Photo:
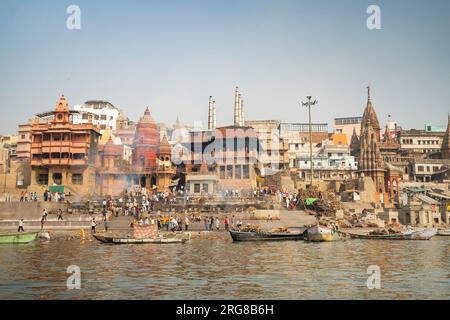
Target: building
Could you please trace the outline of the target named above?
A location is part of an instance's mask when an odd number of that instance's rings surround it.
[[[425,157],[431,154],[440,152],[442,144],[445,134],[445,132],[435,131],[431,131],[411,129],[412,130],[403,130],[399,132],[398,140],[400,144],[400,150],[402,155],[412,157]]]
[[[361,125],[362,117],[358,116],[356,117],[351,117],[335,118],[334,121],[334,133],[343,134],[345,134],[347,138],[347,144],[350,145],[351,143],[351,139],[354,131],[358,138],[359,138],[360,133],[361,129]]]
[[[178,156],[174,163],[180,166],[184,174],[188,177],[196,175],[201,175],[203,180],[207,180],[214,184],[214,182],[209,176],[214,175],[218,177],[218,188],[221,190],[253,190],[257,185],[256,177],[259,170],[258,156],[260,149],[259,142],[255,131],[252,127],[229,126],[227,127],[220,127],[213,130],[189,132],[190,138],[174,146],[173,154]]]
[[[17,157],[18,161],[25,162],[29,162],[31,157],[31,135],[32,123],[31,121],[25,124],[20,124],[18,128],[17,152]]]
[[[310,139],[309,132],[309,123],[280,123],[279,128],[279,135],[281,140],[283,141],[285,153],[285,159],[282,161],[287,164],[291,168],[298,168],[297,159],[306,152],[309,154],[309,143]],[[328,125],[325,123],[313,123],[311,126],[313,150],[313,154],[319,152],[322,141],[327,140],[328,138]]]
[[[347,140],[345,134],[334,134],[331,140],[324,140],[316,153],[313,154],[313,179],[324,180],[344,180],[353,178],[353,176],[357,169],[357,164],[354,157],[350,153],[350,149],[347,144]],[[296,162],[299,173],[299,177],[305,180],[309,180],[311,175],[310,172],[311,164],[309,151],[299,155]]]
[[[255,131],[261,146],[261,150],[259,155],[259,159],[262,169],[261,175],[272,174],[280,170],[287,169],[289,165],[289,161],[287,161],[285,154],[287,150],[287,144],[280,138],[279,129],[280,121],[274,120],[255,120],[251,121],[245,121],[245,125],[254,129]]]
[[[73,115],[73,124],[86,124],[91,123],[99,127],[102,134],[106,127],[114,131],[117,127],[117,121],[120,114],[120,110],[118,109],[108,101],[96,100],[85,101],[84,105],[75,105],[74,110],[79,112]]]
[[[52,111],[38,115],[38,119],[33,122],[31,130],[31,166],[32,170],[30,190],[35,191],[42,191],[49,188],[61,190],[82,196],[92,195],[96,185],[95,160],[98,152],[97,147],[100,134],[96,127],[92,123],[78,124],[73,123],[73,115],[78,112],[69,110],[69,106],[63,94]],[[45,120],[50,115],[51,119]]]

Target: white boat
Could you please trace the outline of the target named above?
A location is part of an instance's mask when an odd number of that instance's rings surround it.
[[[344,240],[345,236],[345,235],[337,231],[330,228],[318,225],[317,225],[307,229],[306,233],[305,240],[310,241],[316,242],[327,241],[335,241]]]

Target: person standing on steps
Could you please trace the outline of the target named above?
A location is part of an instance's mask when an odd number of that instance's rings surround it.
[[[22,218],[19,222],[18,231],[19,232],[25,232],[23,226],[23,220]]]
[[[96,233],[96,225],[95,218],[93,218],[91,222],[91,233]]]

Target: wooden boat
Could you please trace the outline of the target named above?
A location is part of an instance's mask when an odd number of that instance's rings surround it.
[[[166,237],[152,238],[141,238],[121,237],[117,237],[100,235],[94,234],[93,236],[102,243],[117,244],[166,244],[183,243],[188,242],[189,238],[184,237],[182,238],[176,237],[164,238]]]
[[[381,240],[428,240],[437,234],[437,229],[433,228],[434,229],[427,229],[415,231],[408,231],[400,233],[394,234],[377,235],[371,234],[361,234],[345,233],[353,239],[358,239]]]
[[[450,229],[438,229],[437,235],[440,236],[450,236]]]
[[[234,242],[235,241],[276,241],[299,240],[303,240],[304,236],[304,232],[275,232],[253,231],[239,231],[233,230],[229,232]]]
[[[0,234],[0,244],[25,244],[33,241],[37,238],[38,232],[18,232],[14,233]]]
[[[312,227],[311,227],[306,230],[305,239],[305,240],[314,242],[333,241],[337,241],[344,240],[346,235],[336,230],[331,229],[327,227],[326,227],[318,225]]]

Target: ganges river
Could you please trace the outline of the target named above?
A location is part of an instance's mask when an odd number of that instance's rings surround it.
[[[72,240],[43,242],[39,241],[25,245],[0,245],[0,299],[6,299],[450,299],[450,237],[435,237],[429,241],[388,241],[352,240],[330,243],[284,242],[234,243],[223,232],[218,239],[193,239],[185,244],[159,245],[108,245],[93,241]],[[71,265],[79,266],[81,273],[81,289],[67,289],[67,268]],[[380,271],[380,288],[368,289],[367,284],[369,266],[378,266]]]

